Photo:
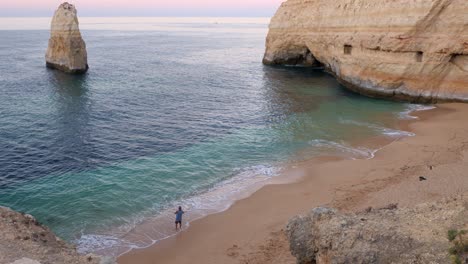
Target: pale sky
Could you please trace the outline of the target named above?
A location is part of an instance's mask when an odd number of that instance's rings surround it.
[[[252,16],[272,16],[283,0],[67,0],[78,8],[79,16],[237,16],[235,17],[243,16],[247,17]],[[6,17],[27,16],[51,16],[59,4],[66,0],[0,0],[0,16]]]

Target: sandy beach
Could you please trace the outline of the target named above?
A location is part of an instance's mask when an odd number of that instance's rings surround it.
[[[329,206],[344,211],[359,211],[370,206],[379,207],[394,203],[401,207],[410,207],[417,204],[441,199],[466,193],[468,189],[468,178],[464,173],[468,168],[468,124],[465,120],[468,113],[468,105],[456,104],[441,104],[436,109],[414,113],[419,119],[410,121],[402,121],[401,128],[416,133],[415,137],[408,137],[389,144],[377,152],[373,159],[365,160],[339,160],[331,158],[314,159],[291,166],[284,177],[299,179],[292,183],[267,185],[249,197],[239,201],[222,213],[214,214],[191,223],[188,229],[149,248],[132,251],[118,258],[118,263],[256,263],[296,263],[289,251],[289,247],[283,230],[290,218],[318,206]],[[420,181],[419,176],[423,176],[428,180]]]

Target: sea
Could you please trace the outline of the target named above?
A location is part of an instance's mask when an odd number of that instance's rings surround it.
[[[369,138],[384,137],[390,141],[414,135],[399,128],[400,120],[413,118],[410,112],[427,107],[368,98],[348,91],[321,68],[271,67],[262,65],[269,18],[103,18],[81,17],[80,22],[81,33],[87,45],[89,70],[85,75],[70,75],[46,68],[44,57],[48,42],[50,18],[0,18],[0,204],[32,215],[63,239],[76,245],[80,253],[94,253],[117,256],[135,248],[147,247],[174,235],[174,212],[179,205],[186,211],[184,228],[189,228],[191,221],[228,208],[237,199],[269,182],[272,178],[281,177],[285,166],[320,156],[335,156],[348,159],[371,159],[377,149],[359,144]]]

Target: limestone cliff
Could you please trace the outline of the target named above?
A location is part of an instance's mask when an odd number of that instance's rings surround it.
[[[468,0],[381,0],[377,1],[365,0],[289,0],[283,3],[271,21],[266,44],[264,64],[290,64],[323,65],[347,87],[355,91],[369,96],[390,97],[394,99],[422,102],[451,101],[461,101],[468,102]]]
[[[48,67],[71,73],[85,73],[88,69],[86,45],[82,38],[79,30],[79,26],[76,9],[72,4],[66,3],[61,4],[55,12],[51,24],[51,34],[46,55],[46,64]]]

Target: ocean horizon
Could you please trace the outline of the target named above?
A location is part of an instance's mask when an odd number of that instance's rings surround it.
[[[50,18],[0,18],[0,56],[5,59],[0,62],[0,123],[0,204],[33,215],[62,238],[77,245],[79,252],[118,255],[131,249],[145,247],[174,234],[172,210],[182,204],[190,220],[224,210],[249,189],[257,188],[272,178],[280,176],[284,165],[326,155],[352,159],[372,158],[376,150],[356,143],[372,137],[382,137],[392,140],[413,135],[398,128],[400,120],[411,118],[410,113],[421,106],[362,97],[345,89],[330,75],[319,68],[283,67],[267,67],[262,63],[269,18],[191,18],[159,17],[115,18],[80,17],[80,29],[87,46],[90,69],[85,75],[73,76],[46,68],[44,58],[49,36]],[[141,234],[140,225],[153,232]]]
[[[192,24],[200,23],[206,25],[212,24],[217,25],[233,25],[237,30],[240,25],[259,25],[266,30],[270,19],[269,17],[182,17],[94,17],[79,17],[80,30],[110,30],[131,31],[152,30],[161,31],[188,30],[186,29],[196,30],[196,28],[184,26],[187,24]],[[52,13],[50,17],[0,17],[0,30],[50,30],[50,25],[52,18]]]

